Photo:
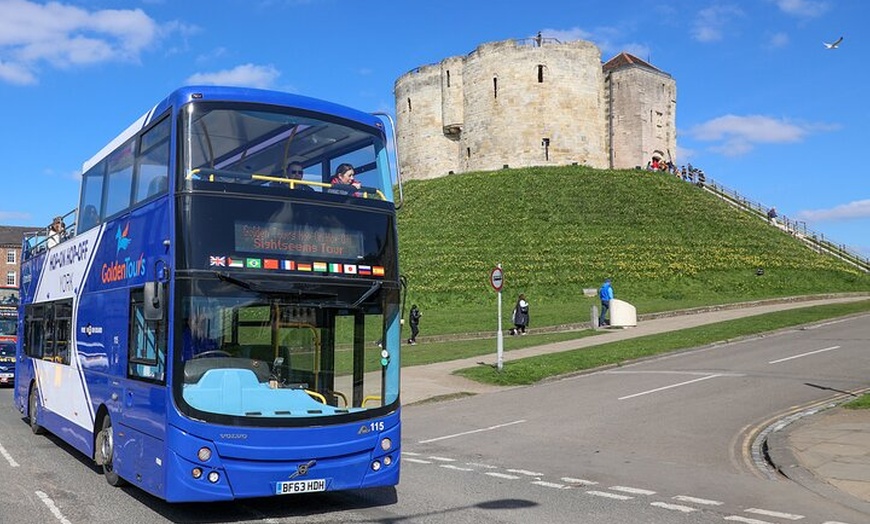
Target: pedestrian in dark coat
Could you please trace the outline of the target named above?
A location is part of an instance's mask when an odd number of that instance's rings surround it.
[[[419,332],[419,322],[422,315],[417,305],[415,303],[411,308],[409,315],[409,322],[411,329],[411,338],[408,339],[408,343],[411,345],[416,345],[416,338]]]
[[[512,321],[515,327],[511,331],[512,336],[517,334],[524,335],[526,334],[526,329],[529,323],[529,305],[525,298],[524,294],[520,294],[512,314]]]

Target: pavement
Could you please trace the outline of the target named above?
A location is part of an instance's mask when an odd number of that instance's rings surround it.
[[[777,422],[767,434],[766,449],[768,459],[779,473],[810,490],[870,515],[870,409],[849,410],[839,406],[850,395],[843,395],[820,405],[808,407]],[[779,299],[643,316],[639,316],[637,326],[623,329],[606,329],[606,334],[510,351],[503,354],[503,362],[534,356],[570,350],[773,312],[825,304],[839,303],[866,299],[868,295],[850,295]],[[496,355],[484,356],[402,368],[402,401],[405,406],[417,403],[447,400],[470,395],[501,391],[504,387],[478,383],[453,374],[455,370],[482,365],[495,365]],[[418,337],[418,344],[426,344],[426,337]]]

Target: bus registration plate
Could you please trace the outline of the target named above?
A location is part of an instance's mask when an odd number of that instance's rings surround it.
[[[311,480],[289,481],[278,482],[276,485],[276,495],[316,492],[326,491],[326,479],[309,479]]]

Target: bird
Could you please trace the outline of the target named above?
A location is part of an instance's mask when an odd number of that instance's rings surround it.
[[[823,42],[823,45],[828,49],[837,49],[842,41],[843,41],[843,37],[842,36],[832,43],[827,43]]]

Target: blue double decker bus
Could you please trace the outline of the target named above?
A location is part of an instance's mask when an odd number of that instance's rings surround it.
[[[388,156],[389,128],[380,117],[318,100],[284,93],[231,87],[184,87],[170,94],[84,165],[79,203],[60,235],[37,235],[24,241],[14,403],[37,434],[47,430],[94,460],[111,485],[132,484],[169,502],[208,501],[396,485],[399,479],[400,429],[400,292],[394,187]],[[334,177],[350,168],[351,178]]]

